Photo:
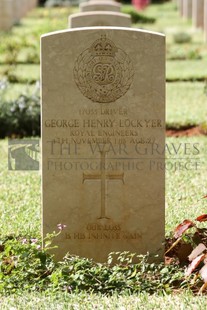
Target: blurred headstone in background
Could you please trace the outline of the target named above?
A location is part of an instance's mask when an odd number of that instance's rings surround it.
[[[194,27],[199,28],[203,28],[204,24],[204,0],[193,0],[192,7],[192,15],[193,23]]]
[[[11,29],[14,24],[18,23],[21,19],[23,17],[38,4],[38,0],[0,0],[0,31],[8,31]]]

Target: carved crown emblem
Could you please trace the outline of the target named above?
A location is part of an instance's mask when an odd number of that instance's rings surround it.
[[[76,60],[74,66],[74,79],[77,86],[83,95],[94,102],[105,103],[115,102],[119,98],[123,96],[129,89],[133,80],[134,72],[132,63],[128,55],[121,49],[116,46],[114,42],[106,37],[106,35],[103,35],[96,40],[93,44],[79,55]]]
[[[116,52],[118,51],[117,47],[115,45],[111,40],[107,39],[105,35],[102,35],[100,39],[96,40],[92,45],[90,49],[89,49],[92,55],[97,56],[110,56],[114,57]]]

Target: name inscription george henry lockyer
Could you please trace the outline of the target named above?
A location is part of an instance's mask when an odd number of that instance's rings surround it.
[[[92,259],[98,262],[106,262],[109,252],[127,251],[140,254],[156,254],[161,257],[163,253],[164,225],[165,171],[156,167],[163,167],[165,158],[158,152],[152,152],[151,149],[163,149],[165,144],[165,47],[163,35],[135,29],[112,27],[91,27],[62,31],[42,36],[42,183],[43,217],[43,237],[56,230],[59,223],[67,226],[55,240],[57,247],[53,251],[57,259],[61,259],[67,252]]]
[[[132,82],[134,73],[132,63],[128,55],[123,50],[119,48],[103,34],[101,38],[96,40],[92,45],[79,55],[75,62],[74,71],[74,76],[76,84],[84,96],[95,102],[104,103],[108,103],[113,102],[124,95],[128,90]]]

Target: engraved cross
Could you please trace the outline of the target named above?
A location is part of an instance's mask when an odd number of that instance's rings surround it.
[[[123,183],[124,185],[124,173],[114,174],[107,173],[105,169],[106,157],[106,151],[100,151],[101,157],[101,166],[100,173],[94,174],[87,174],[83,173],[83,183],[87,180],[100,180],[101,182],[101,214],[99,218],[97,219],[108,219],[108,217],[106,215],[106,204],[107,184],[107,180],[121,180]]]

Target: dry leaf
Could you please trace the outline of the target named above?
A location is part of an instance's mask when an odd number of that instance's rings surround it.
[[[207,264],[205,264],[201,269],[199,272],[201,276],[205,283],[207,283]]]
[[[188,257],[190,262],[191,261],[192,261],[205,250],[206,250],[206,246],[202,243],[200,243],[191,253]]]
[[[202,222],[207,221],[207,214],[204,214],[196,218],[197,221]]]
[[[185,270],[185,275],[186,277],[190,275],[196,268],[200,263],[200,262],[204,260],[205,256],[205,254],[202,254],[200,255],[194,259],[188,267],[186,271]]]
[[[177,239],[178,238],[182,236],[185,231],[191,227],[195,226],[193,225],[195,224],[191,221],[189,220],[185,220],[175,228],[174,237],[175,238]]]
[[[200,289],[198,293],[198,295],[201,295],[207,286],[207,283],[204,283]]]

